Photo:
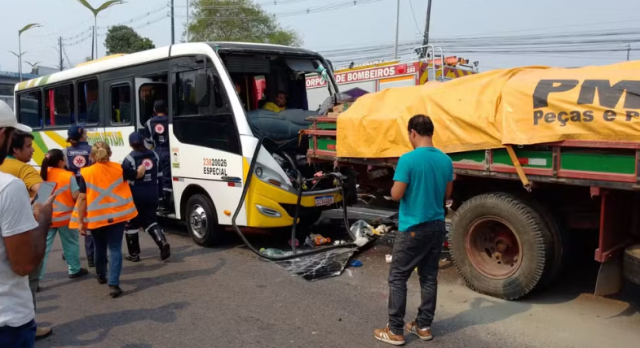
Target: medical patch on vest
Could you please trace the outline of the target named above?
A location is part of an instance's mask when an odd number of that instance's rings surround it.
[[[165,129],[163,125],[162,124],[158,124],[154,126],[156,127],[154,128],[156,133],[160,134],[164,133]]]
[[[79,156],[75,156],[73,160],[73,163],[76,167],[81,168],[85,166],[86,164],[86,160],[84,156],[77,155]]]
[[[148,170],[152,169],[153,167],[153,161],[149,159],[145,159],[142,161],[142,165],[144,165],[145,169]]]

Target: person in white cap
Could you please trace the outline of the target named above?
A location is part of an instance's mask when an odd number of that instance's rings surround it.
[[[51,196],[44,204],[35,203],[32,205],[25,184],[14,176],[0,172],[0,299],[0,347],[34,347],[36,338],[35,307],[29,285],[28,275],[37,268],[43,259],[46,247],[46,238],[52,215],[52,206],[55,196]],[[32,128],[18,123],[12,109],[5,103],[0,100],[0,165],[7,157],[13,132],[17,130],[30,133]],[[45,337],[51,333],[50,327]]]

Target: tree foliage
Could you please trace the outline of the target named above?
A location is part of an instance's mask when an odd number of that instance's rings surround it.
[[[276,16],[268,13],[252,0],[194,0],[193,5],[194,11],[192,21],[189,26],[190,41],[227,41],[265,43],[293,46],[298,46],[302,45],[302,39],[295,31],[282,28],[277,20]]]
[[[154,48],[156,47],[150,39],[142,37],[130,27],[122,25],[110,27],[105,40],[105,45],[108,55],[123,53],[133,53]]]

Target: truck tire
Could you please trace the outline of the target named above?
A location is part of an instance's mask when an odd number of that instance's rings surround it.
[[[625,279],[637,285],[640,285],[640,243],[629,247],[625,249],[623,260],[623,274]]]
[[[194,242],[198,245],[208,247],[219,243],[222,235],[222,231],[218,223],[216,211],[209,197],[203,194],[195,194],[189,198],[187,204],[185,218],[188,231]]]
[[[555,254],[554,241],[548,225],[535,208],[525,200],[506,193],[490,193],[476,196],[463,203],[453,216],[449,240],[450,254],[455,266],[469,288],[481,293],[508,300],[516,300],[528,294],[538,286],[545,274],[549,274]]]
[[[542,289],[547,287],[553,283],[558,277],[563,268],[568,252],[567,248],[568,244],[567,237],[564,232],[558,219],[550,210],[546,208],[544,204],[535,200],[526,200],[528,203],[541,217],[545,225],[544,229],[550,233],[553,240],[553,254],[548,261],[548,268],[546,269],[540,282],[536,289]]]

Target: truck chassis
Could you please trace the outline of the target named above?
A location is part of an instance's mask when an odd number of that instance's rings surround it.
[[[639,240],[640,214],[635,214],[640,208],[640,142],[564,141],[527,146],[518,146],[448,154],[453,161],[455,177],[452,209],[454,213],[449,239],[450,251],[455,265],[469,287],[479,292],[505,299],[514,300],[547,286],[553,282],[578,249],[590,247],[586,240],[594,240],[594,259],[601,263],[594,291],[596,295],[612,295],[621,289],[623,277],[622,256],[626,247]],[[337,117],[317,117],[312,119],[312,126],[303,132],[309,139],[308,157],[310,162],[331,163],[337,167],[351,167],[357,174],[357,181],[362,189],[382,194],[390,189],[397,158],[341,158],[336,156]],[[638,275],[628,274],[627,279],[634,278]]]

